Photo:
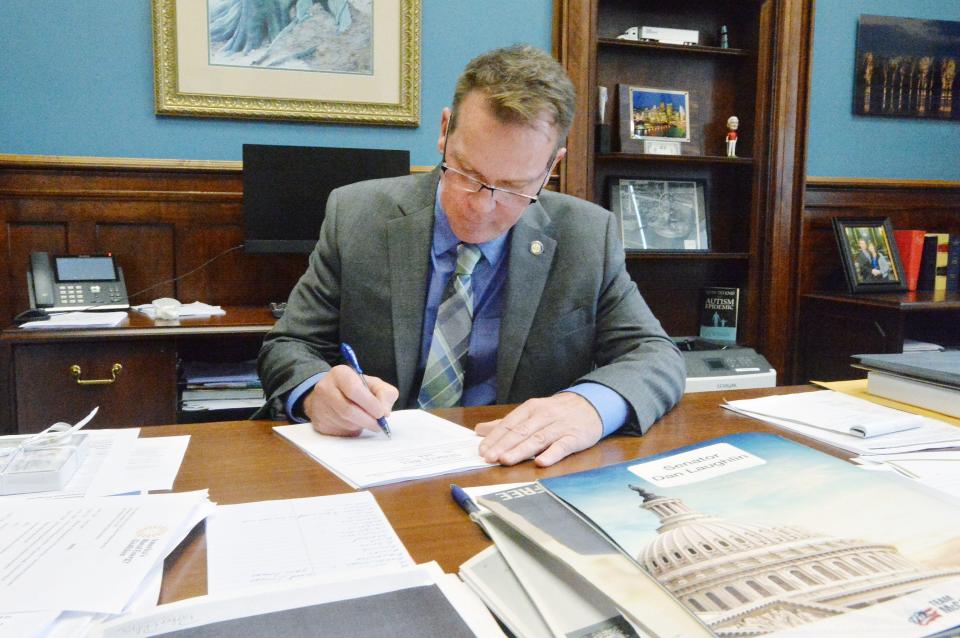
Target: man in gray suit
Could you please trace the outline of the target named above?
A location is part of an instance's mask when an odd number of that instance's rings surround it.
[[[328,200],[325,220],[308,269],[290,295],[286,311],[265,340],[258,363],[270,410],[297,421],[310,421],[320,433],[352,437],[367,429],[378,432],[377,417],[388,416],[392,407],[521,403],[502,419],[479,424],[480,452],[487,461],[511,465],[533,457],[543,467],[588,447],[612,432],[642,433],[676,403],[682,393],[685,375],[682,357],[646,305],[626,271],[617,222],[611,213],[588,202],[542,189],[567,150],[562,145],[573,118],[574,90],[562,67],[546,53],[525,45],[491,51],[472,60],[458,81],[452,107],[442,111],[438,148],[444,159],[431,173],[354,184],[334,191]],[[438,356],[451,380],[452,394],[437,404],[427,381],[435,382]],[[369,389],[343,361],[337,347],[342,341],[353,345],[363,364]],[[440,335],[454,317],[462,317],[468,313],[459,351]],[[460,251],[481,254],[473,270],[461,270]],[[459,292],[471,310],[448,311],[446,303]]]

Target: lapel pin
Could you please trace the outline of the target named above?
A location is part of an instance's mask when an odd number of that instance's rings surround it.
[[[543,244],[539,241],[536,240],[531,242],[530,247],[530,251],[533,255],[538,256],[542,254],[544,249]]]

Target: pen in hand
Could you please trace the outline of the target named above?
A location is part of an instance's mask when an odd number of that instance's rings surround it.
[[[365,388],[370,390],[353,349],[346,343],[341,343],[340,348],[341,353],[347,363],[359,376]],[[379,417],[377,420],[379,427],[388,438],[392,438],[391,432],[385,417]]]

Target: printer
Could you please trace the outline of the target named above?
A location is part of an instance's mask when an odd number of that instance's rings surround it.
[[[710,340],[698,337],[677,337],[672,338],[684,356],[687,376],[686,380],[685,393],[773,387],[776,385],[776,371],[764,357],[751,348],[737,345],[733,343]]]

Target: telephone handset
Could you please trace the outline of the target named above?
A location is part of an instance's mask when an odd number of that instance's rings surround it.
[[[50,256],[47,252],[33,252],[30,256],[30,269],[27,274],[29,297],[31,308],[40,308],[52,312],[74,310],[112,310],[130,308],[122,270],[111,255]]]

